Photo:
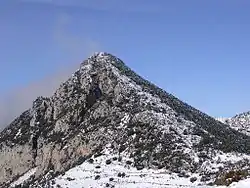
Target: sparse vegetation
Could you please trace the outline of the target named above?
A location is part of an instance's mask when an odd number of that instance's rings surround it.
[[[106,160],[106,164],[108,165],[111,164],[111,160]]]
[[[198,180],[197,179],[196,177],[192,177],[191,179],[190,177],[190,182],[192,182],[192,183]]]
[[[233,182],[238,182],[238,181],[246,178],[250,175],[248,171],[246,170],[230,170],[230,171],[220,174],[218,178],[215,180],[214,184],[219,185],[224,185],[228,186],[229,185]]]
[[[95,180],[99,180],[101,178],[100,175],[96,175],[95,178]]]

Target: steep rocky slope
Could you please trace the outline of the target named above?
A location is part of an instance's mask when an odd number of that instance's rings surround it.
[[[142,78],[130,69],[119,59],[107,53],[97,53],[83,62],[80,67],[66,82],[62,84],[51,98],[38,97],[34,102],[33,106],[10,124],[0,135],[0,186],[18,185],[14,182],[24,174],[30,174],[29,178],[26,183],[34,187],[40,187],[38,185],[53,186],[48,183],[50,179],[91,158],[103,156],[103,151],[108,147],[114,155],[127,157],[131,166],[138,170],[147,169],[163,169],[169,172],[173,172],[181,176],[188,177],[195,173],[199,174],[202,181],[218,180],[222,171],[239,168],[249,172],[250,137],[235,130],[188,105]],[[238,156],[237,160],[223,159],[219,156],[227,154]]]

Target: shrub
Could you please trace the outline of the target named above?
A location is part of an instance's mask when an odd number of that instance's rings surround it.
[[[238,182],[240,180],[247,178],[247,177],[249,174],[247,170],[232,170],[221,174],[215,181],[215,184],[218,185],[224,185],[228,186],[233,182]]]

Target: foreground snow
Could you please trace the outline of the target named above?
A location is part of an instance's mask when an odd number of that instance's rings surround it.
[[[249,188],[250,186],[250,177],[249,179],[243,180],[236,183],[233,183],[228,187],[233,188]]]
[[[80,165],[67,171],[64,175],[60,176],[53,180],[55,185],[59,185],[63,188],[71,187],[71,188],[94,187],[92,188],[103,187],[112,187],[135,188],[152,188],[150,187],[159,188],[178,188],[182,187],[195,188],[210,188],[215,187],[220,188],[224,188],[227,186],[212,186],[202,185],[199,175],[194,174],[188,178],[179,177],[175,174],[170,174],[165,170],[158,170],[148,169],[138,170],[128,164],[129,159],[123,156],[121,161],[118,161],[118,157],[109,155],[105,156],[105,155],[93,159],[93,161],[87,161]],[[228,187],[233,188],[250,188],[250,178],[242,181],[232,184]],[[190,180],[190,178],[198,178],[193,184]]]
[[[111,164],[107,165],[106,162],[107,158],[105,156],[101,156],[94,160],[93,164],[86,162],[81,165],[74,168],[66,172],[65,175],[59,177],[55,179],[56,184],[60,184],[59,185],[64,188],[69,187],[75,188],[90,187],[90,186],[95,187],[113,187],[111,186],[120,187],[136,188],[139,187],[167,187],[176,188],[181,186],[190,187],[197,187],[198,182],[192,184],[188,178],[181,178],[176,175],[171,175],[167,174],[165,170],[148,170],[144,169],[140,171],[124,163],[127,160],[123,157],[121,162],[111,159]],[[206,186],[198,186],[201,187],[208,187]]]
[[[72,188],[88,188],[90,187],[95,188],[104,187],[137,188],[179,188],[183,187],[190,188],[226,188],[226,186],[215,186],[201,185],[204,184],[200,180],[201,177],[197,174],[190,174],[190,178],[180,177],[176,174],[172,174],[165,170],[153,169],[146,169],[138,170],[130,165],[130,159],[125,156],[112,155],[106,150],[106,154],[92,159],[84,162],[84,163],[69,170],[63,175],[58,176],[54,179],[50,180],[50,185],[54,185],[51,187]],[[35,172],[37,168],[34,168],[26,173],[10,186],[13,187],[22,183],[29,179]],[[229,188],[250,188],[250,178],[236,183],[232,183]],[[192,183],[190,180],[192,178],[198,179]],[[226,157],[233,159],[236,161],[238,159],[229,156]],[[221,158],[225,158],[226,156],[220,156]]]

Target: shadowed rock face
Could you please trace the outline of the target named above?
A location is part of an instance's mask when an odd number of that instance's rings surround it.
[[[63,172],[75,165],[80,163],[92,155],[101,154],[103,148],[107,145],[111,145],[114,151],[121,153],[127,153],[133,159],[133,163],[139,170],[145,167],[156,168],[164,168],[176,172],[198,172],[201,164],[205,159],[204,154],[209,158],[213,158],[213,150],[220,150],[226,152],[233,151],[250,154],[250,138],[246,135],[240,133],[206,115],[186,104],[147,81],[143,79],[131,70],[119,59],[107,53],[99,53],[92,56],[82,63],[79,69],[64,83],[58,89],[51,98],[38,97],[34,102],[32,108],[25,112],[0,134],[0,187],[6,187],[20,176],[36,166],[36,172],[30,181],[40,181],[49,171],[52,176]]]

